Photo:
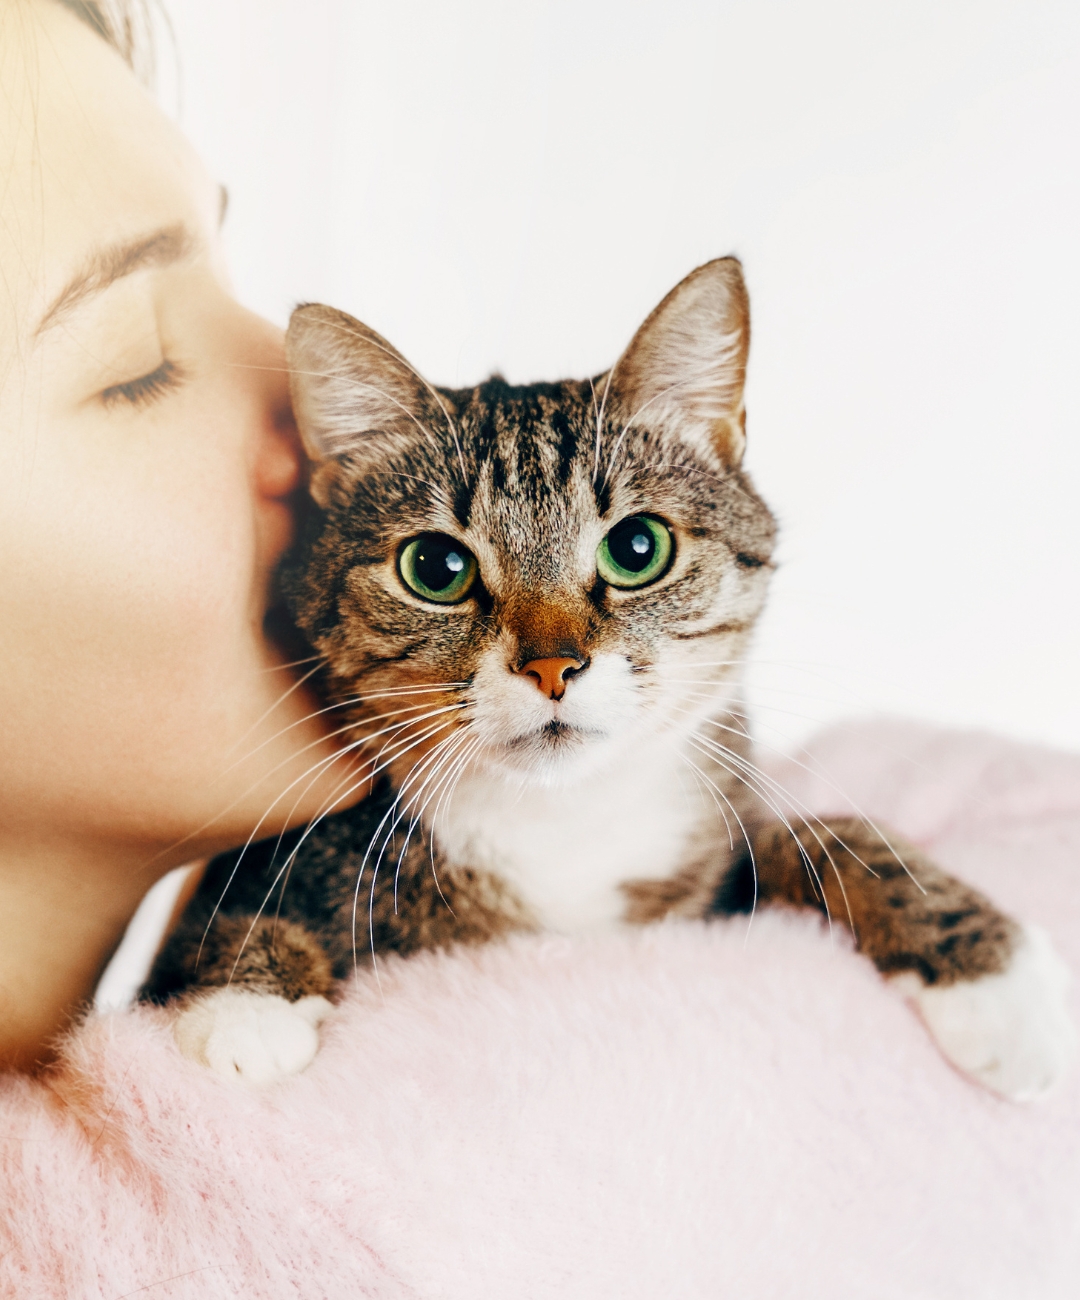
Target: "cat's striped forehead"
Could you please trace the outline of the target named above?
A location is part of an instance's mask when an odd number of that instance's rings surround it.
[[[491,480],[493,491],[529,494],[541,488],[549,494],[566,488],[573,474],[595,451],[596,413],[589,399],[590,385],[571,381],[513,386],[496,376],[475,388],[447,394],[457,411],[457,423],[475,475],[482,467]]]
[[[681,438],[660,429],[637,426],[602,408],[600,381],[567,381],[514,386],[495,376],[472,390],[440,390],[449,416],[436,453],[444,485],[453,484],[453,513],[462,527],[475,526],[481,513],[493,519],[522,515],[565,521],[574,506],[604,519],[629,508],[644,509],[647,498],[677,502],[682,506],[714,515],[720,500],[743,495],[748,481],[735,470],[726,471]],[[417,437],[414,452],[436,451],[430,440]]]
[[[453,394],[462,464],[448,463],[463,475],[453,494],[454,519],[466,533],[499,554],[501,570],[516,569],[515,577],[522,582],[554,582],[572,556],[581,525],[604,515],[609,494],[595,470],[596,417],[580,384],[572,382],[512,386],[495,377],[470,392]]]

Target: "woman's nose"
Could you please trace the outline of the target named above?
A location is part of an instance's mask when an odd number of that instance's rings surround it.
[[[271,413],[267,429],[257,452],[255,467],[255,489],[264,497],[278,499],[291,495],[301,485],[303,470],[303,454],[298,433],[286,392],[284,399]]]
[[[277,499],[289,496],[301,485],[305,456],[292,410],[282,332],[268,322],[247,313],[249,317],[251,351],[259,357],[252,369],[259,389],[259,397],[265,413],[254,456],[254,481],[257,492],[263,497]]]

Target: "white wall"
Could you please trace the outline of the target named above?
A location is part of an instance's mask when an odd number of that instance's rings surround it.
[[[595,372],[610,364],[651,305],[695,264],[733,250],[743,258],[754,306],[748,465],[783,522],[782,565],[759,642],[759,703],[780,736],[799,736],[813,721],[875,709],[987,727],[1080,749],[1080,603],[1077,594],[1080,547],[1080,178],[1080,5],[1039,0],[842,0],[649,3],[626,0],[469,0],[392,4],[347,0],[169,0],[182,68],[181,120],[233,194],[228,237],[243,298],[283,323],[294,300],[322,299],[349,310],[386,334],[436,383],[472,383],[497,367],[514,381]]]

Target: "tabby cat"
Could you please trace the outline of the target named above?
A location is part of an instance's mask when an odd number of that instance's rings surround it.
[[[184,996],[176,1034],[185,1052],[227,1073],[268,1081],[304,1067],[316,1050],[319,1023],[340,980],[375,954],[489,940],[514,930],[576,931],[780,905],[817,910],[844,927],[883,975],[905,986],[947,1058],[984,1084],[1014,1098],[1041,1093],[1065,1071],[1073,1047],[1063,968],[1044,937],[865,820],[792,819],[754,762],[739,693],[739,673],[772,570],[775,521],[741,467],[745,438],[744,382],[749,340],[748,301],[739,262],[725,257],[694,270],[650,315],[614,367],[592,380],[512,386],[497,376],[474,388],[450,390],[430,386],[387,341],[344,313],[316,304],[296,309],[287,340],[297,418],[311,462],[310,511],[279,579],[291,615],[320,659],[321,691],[356,760],[366,798],[353,809],[213,861],[145,991],[155,1001]]]

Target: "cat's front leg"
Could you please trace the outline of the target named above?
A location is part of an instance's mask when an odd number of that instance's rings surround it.
[[[376,837],[395,798],[388,790],[281,842],[273,838],[211,862],[180,922],[160,954],[142,995],[147,1000],[176,1004],[175,1036],[184,1054],[226,1076],[257,1084],[274,1082],[305,1069],[318,1051],[318,1026],[331,1009],[327,996],[338,983],[377,954],[393,952],[404,955],[429,949],[484,942],[515,929],[528,928],[529,919],[511,891],[491,874],[442,864],[421,825],[413,825],[406,844]]]
[[[767,825],[752,836],[753,852],[739,862],[723,883],[718,898],[719,910],[744,910],[752,902],[815,908],[852,931],[858,948],[911,998],[945,1056],[962,1071],[999,1094],[1018,1100],[1033,1098],[1049,1090],[1065,1075],[1076,1053],[1076,1031],[1065,1000],[1070,974],[1041,930],[1015,922],[980,893],[942,871],[915,848],[885,836],[860,819],[830,819],[824,822]]]
[[[259,1086],[273,1083],[302,1071],[315,1056],[319,1044],[318,1027],[332,1009],[327,997],[333,985],[330,963],[320,944],[303,926],[280,918],[239,914],[215,916],[208,928],[204,909],[196,906],[185,916],[163,950],[144,995],[155,1000],[176,1000],[175,1038],[183,1054],[223,1076]]]

